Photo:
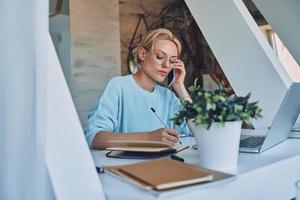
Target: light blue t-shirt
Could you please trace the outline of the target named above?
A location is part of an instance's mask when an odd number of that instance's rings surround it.
[[[118,76],[109,81],[102,95],[99,99],[89,115],[85,128],[85,135],[90,148],[92,143],[93,139],[97,132],[101,131],[118,132],[126,133],[133,132],[153,131],[160,128],[164,128],[163,124],[151,110],[151,106],[170,128],[174,128],[174,124],[172,120],[180,105],[180,101],[172,91],[159,85],[155,86],[154,91],[150,92],[141,88],[135,81],[132,75],[127,75],[125,76]],[[176,127],[177,131],[181,133],[181,134],[190,135],[190,132],[186,124],[182,124],[180,127]]]

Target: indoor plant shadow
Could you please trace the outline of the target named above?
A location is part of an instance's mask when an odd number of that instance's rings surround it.
[[[256,119],[262,117],[261,113],[262,109],[258,107],[257,102],[249,102],[250,96],[250,92],[245,96],[238,96],[229,93],[224,89],[223,85],[219,85],[219,88],[214,91],[206,91],[196,84],[197,79],[194,84],[188,88],[189,93],[192,99],[192,102],[184,101],[181,108],[173,119],[174,123],[178,125],[187,120],[190,128],[196,139],[199,157],[199,163],[201,166],[222,171],[232,171],[236,169],[237,163],[240,135],[241,133],[241,124],[243,123],[251,125],[251,118]]]

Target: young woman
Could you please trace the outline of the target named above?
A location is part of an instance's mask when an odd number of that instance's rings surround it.
[[[110,140],[144,140],[161,141],[173,144],[177,143],[179,137],[179,133],[190,134],[186,124],[177,127],[178,131],[174,129],[174,125],[171,119],[174,115],[180,105],[180,101],[185,100],[192,101],[184,85],[184,80],[186,73],[184,64],[178,57],[181,51],[181,45],[179,41],[169,30],[160,28],[149,32],[143,38],[141,42],[133,51],[135,59],[139,66],[137,73],[133,75],[121,76],[113,78],[107,85],[103,93],[92,112],[90,114],[85,129],[85,136],[91,148],[102,148],[111,147]],[[172,86],[178,97],[170,90],[157,84],[163,82],[173,68],[175,72]],[[152,107],[156,112],[169,127],[168,129],[164,125],[152,111]]]

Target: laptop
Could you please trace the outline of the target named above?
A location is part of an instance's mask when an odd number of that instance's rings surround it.
[[[278,144],[287,139],[295,123],[300,112],[300,83],[294,83],[290,87],[287,92],[276,114],[271,126],[268,130],[262,130],[248,129],[242,130],[242,133],[240,143],[240,147],[239,151],[241,152],[258,153],[262,152]]]

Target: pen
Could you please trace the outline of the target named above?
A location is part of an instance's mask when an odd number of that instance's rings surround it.
[[[176,160],[182,162],[184,162],[184,159],[174,154],[173,153],[170,157],[171,159]]]
[[[155,114],[162,123],[166,128],[170,128],[168,126],[156,112],[154,108],[151,107],[152,112]],[[182,144],[180,140],[179,139],[179,143]]]

